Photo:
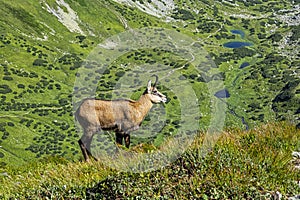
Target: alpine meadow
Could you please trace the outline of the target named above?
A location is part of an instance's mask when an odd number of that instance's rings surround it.
[[[0,199],[291,199],[300,199],[300,24],[300,5],[298,0],[255,0],[251,1],[237,0],[78,0],[15,0],[13,1],[0,1]],[[74,116],[77,109],[86,98],[96,99],[100,106],[81,111],[85,115],[78,121]],[[97,110],[99,125],[89,121],[91,127],[96,127],[88,143],[77,141],[90,130],[84,126],[93,114],[92,110]],[[142,114],[128,107],[127,102],[138,104],[148,94],[149,100],[138,109],[148,111]],[[129,115],[140,119],[133,124]],[[104,126],[106,121],[112,121],[107,130]],[[121,146],[123,136],[127,147]],[[155,104],[154,98],[160,98],[159,104]],[[97,160],[87,159],[92,154]],[[110,109],[105,106],[112,102]]]

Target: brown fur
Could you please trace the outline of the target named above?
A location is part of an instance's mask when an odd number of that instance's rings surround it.
[[[164,95],[157,91],[156,86],[155,88],[156,82],[152,88],[151,85],[151,81],[148,81],[148,86],[146,90],[139,100],[135,101],[129,99],[106,101],[108,100],[87,99],[83,100],[81,104],[77,110],[75,116],[79,123],[82,127],[84,132],[80,140],[78,141],[85,159],[87,161],[89,160],[89,156],[92,156],[90,152],[90,145],[93,137],[95,133],[101,130],[113,130],[116,134],[116,143],[121,145],[124,137],[126,147],[129,148],[130,144],[130,132],[138,129],[142,122],[154,103],[165,102],[166,98]]]

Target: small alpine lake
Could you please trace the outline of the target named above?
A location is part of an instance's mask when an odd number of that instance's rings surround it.
[[[228,42],[223,44],[224,47],[229,48],[239,48],[247,46],[252,46],[253,44],[249,42],[233,41],[232,42]]]
[[[244,39],[245,35],[244,31],[240,30],[231,30],[230,32],[233,34],[237,34],[241,36],[242,39],[243,37]]]
[[[243,62],[240,66],[239,68],[242,69],[250,65],[250,63],[248,62]]]
[[[230,96],[229,91],[227,89],[223,89],[221,90],[216,92],[214,95],[215,96],[218,98],[229,98]]]

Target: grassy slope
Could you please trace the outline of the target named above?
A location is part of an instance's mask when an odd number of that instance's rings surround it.
[[[211,5],[215,4],[217,9],[213,9],[209,4],[200,1],[183,3],[178,2],[178,6],[188,10],[192,7],[201,8],[199,15],[192,12],[193,16],[182,16],[183,21],[175,21],[171,23],[165,23],[136,9],[102,1],[67,1],[78,14],[82,22],[79,27],[85,32],[93,32],[95,36],[87,36],[82,42],[77,36],[82,34],[69,32],[54,16],[47,12],[37,0],[26,1],[0,2],[0,13],[1,40],[0,47],[0,71],[1,85],[6,84],[13,90],[9,93],[1,95],[0,124],[0,164],[12,166],[25,164],[33,159],[42,157],[47,158],[52,155],[62,156],[70,160],[78,160],[80,155],[77,143],[79,136],[75,130],[72,114],[71,97],[76,71],[72,67],[85,59],[91,50],[100,42],[106,38],[124,30],[124,19],[131,28],[163,26],[182,32],[201,41],[204,47],[210,54],[225,76],[224,82],[231,95],[227,102],[231,111],[227,114],[226,125],[233,127],[243,127],[240,117],[244,116],[250,126],[254,127],[258,124],[279,119],[285,119],[296,122],[300,112],[296,112],[299,105],[299,77],[293,76],[294,72],[298,73],[297,62],[285,57],[269,57],[273,54],[277,56],[280,52],[279,42],[273,41],[272,36],[274,32],[285,36],[289,34],[293,27],[287,27],[280,23],[271,21],[274,17],[272,12],[266,10],[262,12],[253,9],[260,8],[268,8],[272,2],[267,2],[246,8],[243,4],[239,3],[239,7],[233,7],[228,4],[217,3],[217,1],[209,1]],[[236,51],[222,47],[222,44],[232,40],[250,41],[255,44],[248,49],[255,51],[254,55],[239,57]],[[87,168],[91,170],[88,164],[69,163],[60,166],[65,172],[74,167],[79,175],[81,170]],[[92,186],[107,174],[94,175],[93,183],[80,178],[85,184],[83,188]],[[202,97],[201,83],[193,79],[188,79],[196,90],[198,97]],[[257,16],[256,20],[244,21],[242,17],[229,17],[236,14]],[[245,38],[229,33],[233,29],[242,29],[245,33]],[[282,1],[274,6],[277,8],[291,8],[289,1]],[[51,176],[44,185],[45,194],[52,192],[45,189],[49,185],[53,185],[53,192],[57,183],[51,182]],[[40,58],[48,62],[45,66],[33,66],[34,61]],[[291,98],[283,101],[273,102],[276,96],[281,94]],[[49,164],[34,165],[42,171],[45,167],[54,168],[55,163]],[[240,71],[239,66],[244,62],[250,62],[250,66]],[[293,81],[295,86],[288,88],[287,93],[283,90],[285,85]],[[79,185],[74,186],[75,193],[85,193]],[[202,108],[203,113],[210,113],[205,103]],[[189,76],[191,71],[183,69],[182,74]],[[48,4],[53,7],[57,6],[55,2],[48,0]],[[221,25],[209,27],[208,23],[215,23]],[[70,181],[66,178],[62,183],[69,185]],[[164,136],[154,140],[159,144]],[[174,126],[170,124],[167,128],[174,130]],[[7,168],[2,168],[1,172],[8,172]],[[73,55],[65,60],[64,55]],[[174,99],[176,94],[167,94]],[[266,34],[259,39],[259,33]],[[273,107],[277,107],[278,112],[274,112]],[[24,168],[20,168],[20,172],[24,171],[28,165]],[[30,186],[34,193],[39,192]],[[57,190],[65,192],[62,187]],[[48,39],[43,41],[45,34]],[[53,168],[49,173],[55,173]],[[19,174],[17,170],[11,173]],[[33,185],[43,180],[37,180]],[[233,116],[232,111],[238,114]],[[143,56],[138,58],[143,61]],[[170,112],[171,115],[177,114]]]
[[[137,10],[102,1],[91,1],[69,2],[73,10],[77,12],[80,19],[79,27],[88,35],[82,38],[82,34],[71,32],[57,20],[57,18],[46,10],[46,3],[55,10],[58,5],[52,1],[46,1],[42,3],[32,0],[23,4],[16,2],[12,3],[2,2],[1,10],[2,20],[0,24],[1,28],[1,46],[0,51],[3,56],[1,60],[1,86],[9,86],[10,92],[1,94],[2,105],[0,111],[1,115],[0,120],[1,131],[0,136],[1,165],[20,165],[32,159],[50,155],[59,155],[74,159],[78,158],[79,149],[77,143],[79,136],[75,131],[72,106],[72,95],[76,71],[83,61],[89,54],[103,39],[120,32],[124,31],[125,21],[132,28],[143,26],[144,21],[151,24],[159,24],[158,19],[148,16]],[[125,13],[128,19],[122,19],[121,13]]]
[[[2,96],[7,104],[2,105],[0,122],[5,129],[2,136],[8,133],[8,137],[2,137],[0,151],[5,154],[2,163],[23,164],[21,157],[26,161],[31,159],[36,156],[30,151],[23,150],[31,146],[33,140],[40,141],[46,145],[46,141],[41,136],[42,132],[45,135],[50,134],[50,138],[55,139],[55,133],[62,133],[70,138],[69,142],[60,145],[62,148],[61,153],[73,151],[73,154],[78,152],[75,142],[79,136],[74,133],[70,94],[72,93],[76,70],[69,70],[73,63],[64,64],[58,60],[66,54],[75,54],[77,59],[81,61],[87,56],[93,45],[88,38],[83,42],[80,43],[76,37],[81,34],[70,32],[52,15],[42,8],[38,1],[29,1],[24,4],[12,3],[2,3],[1,10],[2,19],[6,20],[1,22],[2,40],[4,44],[0,50],[4,56],[1,62],[1,75],[12,77],[12,80],[2,80],[1,84],[8,85],[13,91]],[[101,8],[99,9],[88,9],[89,13],[85,13],[85,7],[75,6],[78,12],[90,18],[83,17],[84,21],[94,32],[97,37],[92,37],[93,43],[97,43],[109,34],[106,29],[99,29],[91,16],[98,16],[106,26],[111,28],[113,32],[122,30],[122,26],[114,14],[104,7],[101,2],[91,2],[88,8]],[[58,125],[53,124],[54,119],[71,127],[67,130],[60,129]],[[34,66],[33,62],[37,59],[42,59],[47,62],[46,66]],[[59,103],[60,99],[65,99],[68,103],[64,105]],[[37,38],[43,38],[45,34],[48,39],[45,41],[41,41]],[[6,124],[11,121],[15,126],[11,127]],[[28,74],[36,74],[32,78],[28,78]],[[18,87],[19,83],[25,87]],[[83,43],[88,46],[82,47]]]
[[[131,173],[117,172],[106,167],[104,163],[92,163],[70,162],[60,158],[55,158],[42,162],[29,164],[22,168],[7,168],[5,173],[0,176],[0,197],[6,198],[10,197],[21,198],[77,198],[81,199],[87,197],[101,199],[105,197],[109,199],[121,197],[135,197],[155,199],[167,198],[186,199],[196,198],[211,199],[238,199],[245,198],[249,199],[270,198],[277,190],[286,197],[299,194],[300,189],[296,182],[300,180],[299,171],[295,167],[291,154],[295,150],[300,150],[300,132],[288,123],[272,123],[255,128],[250,131],[230,130],[224,132],[210,153],[205,157],[201,157],[202,136],[197,137],[194,142],[182,156],[173,163],[157,171],[140,173]]]
[[[81,34],[69,32],[66,27],[59,22],[55,16],[46,11],[46,4],[32,0],[23,4],[16,2],[12,3],[2,2],[1,10],[2,20],[0,24],[2,34],[1,38],[2,44],[0,50],[2,55],[0,71],[2,75],[1,85],[8,85],[12,91],[6,94],[0,95],[2,99],[0,125],[1,146],[0,151],[4,157],[0,159],[3,166],[8,163],[15,164],[21,164],[32,158],[46,156],[51,154],[60,155],[70,158],[77,158],[79,151],[76,142],[79,136],[75,131],[72,115],[71,98],[77,68],[99,42],[108,37],[124,30],[124,22],[131,28],[162,26],[180,31],[200,41],[224,74],[224,84],[232,96],[228,100],[231,111],[227,114],[226,125],[239,127],[243,127],[241,116],[243,116],[247,122],[252,127],[259,123],[274,120],[277,114],[281,120],[291,116],[294,120],[298,117],[294,113],[297,109],[297,95],[286,104],[291,105],[291,112],[287,114],[280,109],[280,113],[273,113],[273,100],[286,83],[295,79],[288,73],[292,73],[295,67],[288,58],[277,62],[271,62],[272,71],[268,65],[260,62],[265,60],[267,55],[276,52],[276,48],[266,48],[266,45],[272,45],[272,40],[258,39],[257,35],[263,27],[268,37],[276,25],[268,27],[262,26],[260,22],[268,22],[268,16],[272,14],[266,11],[263,16],[252,7],[247,10],[240,10],[228,5],[224,6],[220,3],[215,3],[214,9],[201,2],[196,2],[201,14],[179,15],[183,21],[175,21],[171,23],[165,23],[158,19],[145,14],[135,9],[108,2],[96,1],[86,1],[75,2],[67,1],[78,14],[80,21],[79,26],[86,33],[92,32],[94,36],[88,36],[81,40]],[[236,51],[222,47],[223,43],[232,40],[241,40],[240,36],[229,33],[231,29],[242,29],[245,33],[244,41],[250,41],[255,44],[249,48],[255,52],[254,56],[235,57]],[[190,77],[193,71],[188,69],[179,71],[192,83],[198,98],[202,101],[200,110],[204,117],[201,122],[205,124],[209,118],[210,111],[205,96],[202,92],[205,85]],[[232,18],[228,13],[240,13],[244,15],[257,15],[259,19],[250,21],[245,25],[242,18]],[[152,59],[170,64],[174,60],[167,54],[168,60],[162,60],[159,56]],[[242,70],[238,69],[239,65],[245,61],[250,62],[251,66]],[[45,66],[33,66],[39,59],[46,61]],[[189,2],[182,4],[178,2],[179,7],[189,10]],[[288,29],[278,25],[278,32],[287,33]],[[48,5],[54,8],[58,6],[54,1],[45,1]],[[278,80],[275,85],[268,83],[273,75]],[[112,71],[105,79],[109,82],[116,72]],[[137,56],[138,62],[143,63],[144,56]],[[168,108],[171,114],[177,116],[176,110]],[[290,6],[287,2],[283,2],[277,6]],[[124,62],[133,62],[135,58],[124,60]],[[297,87],[291,89],[292,94],[297,92]],[[154,143],[159,144],[163,136]],[[169,130],[175,129],[171,123]],[[226,60],[218,62],[220,57]],[[175,95],[167,91],[170,97]],[[261,74],[266,73],[267,79]],[[261,58],[255,58],[261,53]],[[52,140],[60,142],[53,144]],[[123,70],[121,66],[116,70]],[[280,101],[277,107],[281,108]],[[249,30],[254,29],[254,34]],[[237,114],[232,116],[232,111]],[[171,122],[177,120],[171,118]],[[260,42],[264,47],[259,46]],[[241,3],[239,7],[244,7]],[[282,72],[286,70],[286,75]]]

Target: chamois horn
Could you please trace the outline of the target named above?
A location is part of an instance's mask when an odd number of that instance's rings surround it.
[[[154,76],[156,79],[153,85],[153,87],[157,87],[156,86],[158,82],[158,76],[155,74],[151,75]]]

